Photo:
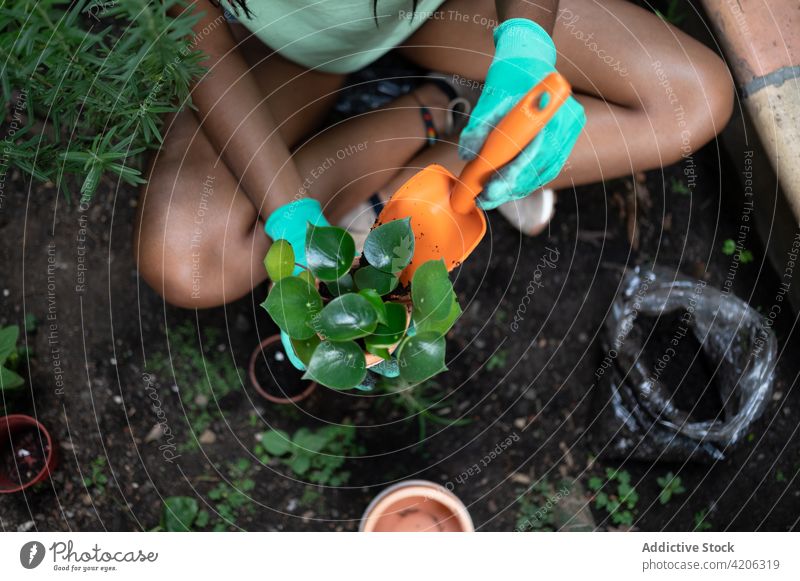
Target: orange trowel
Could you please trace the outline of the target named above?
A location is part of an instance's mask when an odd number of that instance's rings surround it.
[[[488,180],[501,168],[513,160],[536,136],[571,93],[571,87],[561,75],[553,72],[526,94],[492,130],[477,157],[466,165],[458,178],[442,166],[435,164],[428,166],[412,177],[389,199],[377,220],[376,225],[410,216],[415,239],[414,258],[399,277],[403,284],[409,283],[417,267],[429,260],[443,259],[448,271],[460,265],[479,244],[486,232],[486,219],[483,211],[477,207],[475,200]],[[540,98],[546,94],[550,95],[547,105],[540,109]]]

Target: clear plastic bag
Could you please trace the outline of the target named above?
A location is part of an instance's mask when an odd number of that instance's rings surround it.
[[[594,422],[593,439],[598,452],[609,456],[649,460],[718,460],[747,433],[753,422],[759,418],[771,396],[773,368],[776,360],[777,344],[773,329],[764,325],[758,312],[733,295],[723,293],[707,284],[664,269],[646,270],[638,267],[625,274],[622,288],[605,323],[603,342],[606,355],[598,371],[602,382],[599,414]],[[659,317],[679,310],[687,320],[687,328],[701,345],[701,354],[714,369],[715,382],[722,408],[716,417],[697,422],[674,402],[673,391],[661,381],[656,365],[647,365],[642,355],[649,339],[636,332],[640,316]]]

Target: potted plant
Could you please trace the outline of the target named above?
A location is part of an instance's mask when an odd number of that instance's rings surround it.
[[[48,431],[35,418],[25,415],[15,414],[0,417],[0,493],[13,493],[22,491],[47,478],[55,466],[56,461],[52,439]]]
[[[395,484],[382,492],[368,506],[361,520],[360,532],[474,532],[474,526],[466,507],[453,493],[442,486],[425,480],[410,480]]]
[[[366,238],[363,255],[355,261],[355,243],[345,230],[335,227],[308,225],[305,244],[307,265],[295,264],[294,253],[289,243],[280,239],[272,245],[264,262],[273,285],[263,306],[277,325],[287,334],[298,358],[307,369],[304,377],[334,389],[349,389],[363,385],[368,369],[381,365],[394,367],[402,380],[411,384],[417,384],[445,370],[446,334],[462,312],[443,260],[429,260],[418,267],[408,287],[399,284],[399,274],[413,261],[414,235],[408,217],[375,227]]]
[[[249,362],[249,376],[252,384],[259,394],[272,403],[285,405],[298,403],[309,397],[315,390],[318,384],[314,381],[308,382],[301,377],[302,373],[293,367],[282,345],[280,335],[276,334],[266,338],[254,349]]]

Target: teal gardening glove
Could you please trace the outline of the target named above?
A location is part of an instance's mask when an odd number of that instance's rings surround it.
[[[476,157],[490,132],[520,99],[549,74],[555,71],[556,50],[551,38],[539,25],[528,19],[516,18],[505,21],[494,30],[495,56],[487,74],[483,91],[460,138],[460,157],[469,161]],[[571,95],[532,142],[510,163],[501,169],[488,183],[478,200],[479,206],[487,211],[507,202],[525,197],[554,179],[561,170],[573,148],[586,121],[583,108]],[[546,105],[546,95],[540,105]]]
[[[312,198],[302,198],[281,206],[270,215],[265,224],[265,233],[275,241],[282,239],[286,240],[291,245],[294,252],[296,264],[294,274],[299,274],[303,269],[300,265],[306,266],[305,244],[307,227],[309,223],[316,226],[331,226],[324,216],[319,202]],[[305,366],[297,356],[291,343],[290,336],[281,330],[281,340],[285,351],[292,365],[299,370],[305,370]],[[393,377],[399,374],[396,359],[391,362],[383,362],[368,371],[389,377]],[[368,372],[368,378],[363,386],[358,386],[359,389],[369,390],[374,382]]]

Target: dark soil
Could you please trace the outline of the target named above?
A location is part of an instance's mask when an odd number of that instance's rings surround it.
[[[165,496],[193,495],[217,522],[223,511],[216,489],[242,468],[254,484],[228,528],[252,530],[356,530],[364,508],[380,490],[400,479],[423,478],[449,485],[467,505],[478,530],[507,531],[517,526],[520,493],[533,483],[571,478],[583,483],[613,467],[627,470],[640,497],[633,527],[647,531],[692,529],[701,513],[714,530],[790,530],[798,528],[800,453],[797,416],[800,406],[798,341],[794,315],[785,303],[775,326],[780,348],[771,400],[747,437],[715,464],[598,461],[586,440],[593,423],[592,400],[601,396],[594,375],[603,358],[600,335],[626,268],[659,264],[720,287],[727,278],[732,258],[721,253],[722,241],[738,236],[741,214],[740,159],[728,159],[714,142],[682,163],[635,177],[560,192],[557,212],[547,232],[536,238],[522,238],[498,213],[490,212],[488,236],[456,275],[456,290],[465,313],[448,337],[447,372],[437,378],[441,414],[470,421],[465,425],[445,427],[429,422],[422,439],[417,415],[409,414],[393,395],[319,389],[298,406],[270,406],[247,382],[247,360],[258,341],[278,331],[259,306],[268,292],[266,284],[232,305],[198,312],[171,307],[138,278],[131,247],[137,193],[135,189],[104,180],[89,210],[66,206],[51,186],[28,182],[17,172],[9,172],[0,230],[4,243],[0,249],[0,324],[20,323],[27,311],[38,316],[40,328],[24,338],[35,353],[26,370],[36,401],[22,399],[13,412],[34,414],[46,425],[61,450],[62,462],[52,477],[25,496],[0,495],[0,530],[149,530],[159,523]],[[252,453],[258,434],[271,427],[288,431],[329,423],[353,423],[365,452],[347,460],[348,487],[310,486],[273,460],[262,467]],[[765,313],[774,302],[780,280],[765,258],[765,249],[752,230],[745,241],[756,260],[737,267],[731,291]],[[224,394],[196,393],[209,379],[202,358],[212,351],[237,368],[226,376]],[[679,475],[687,491],[666,505],[659,504],[657,478],[669,472]],[[198,357],[200,362],[191,381],[176,378],[176,368]],[[195,330],[192,343],[177,345],[174,330],[184,324]],[[109,479],[106,486],[86,484],[94,466]],[[697,181],[687,194],[680,188],[690,163]],[[592,508],[600,528],[612,528],[606,514]],[[638,227],[638,244],[630,244],[629,224]],[[557,253],[557,261],[541,266],[543,258]],[[774,204],[767,192],[755,204]],[[236,458],[246,460],[237,469],[229,464]],[[200,425],[194,409],[208,415]],[[632,198],[637,200],[635,216],[629,214]],[[498,445],[516,435],[511,446]]]
[[[46,464],[47,458],[50,452],[49,447],[45,444],[41,432],[36,428],[30,428],[21,430],[12,434],[12,438],[3,447],[3,456],[0,464],[2,472],[13,482],[20,485],[28,483],[42,471]]]

